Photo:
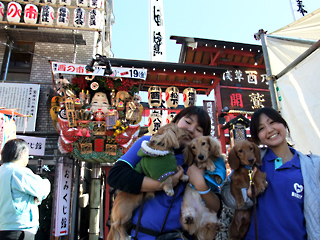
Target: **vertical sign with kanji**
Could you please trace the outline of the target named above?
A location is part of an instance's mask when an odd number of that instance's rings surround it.
[[[203,107],[204,109],[208,114],[211,120],[211,131],[210,135],[213,136],[217,136],[217,129],[216,112],[216,106],[214,101],[203,101]]]
[[[68,235],[69,223],[69,218],[71,198],[72,178],[72,163],[71,159],[60,157],[57,170],[58,171],[57,176],[59,177],[57,181],[56,196],[55,219],[54,234],[57,238],[57,236],[61,236]]]
[[[149,18],[150,34],[149,38],[150,42],[149,46],[150,58],[151,61],[158,61],[165,62],[166,60],[166,56],[165,35],[164,18],[163,5],[163,1],[161,0],[149,0]]]

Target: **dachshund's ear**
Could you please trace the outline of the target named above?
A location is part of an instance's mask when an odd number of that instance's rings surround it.
[[[180,145],[178,140],[177,137],[176,133],[171,129],[173,128],[170,128],[164,133],[163,134],[165,141],[165,145],[167,146],[171,146],[177,149],[178,149]]]
[[[235,147],[233,147],[230,151],[228,155],[228,162],[230,166],[230,168],[234,170],[238,169],[238,168],[240,165],[240,160],[237,154],[236,155]]]
[[[222,152],[221,154],[221,146],[219,141],[211,137],[208,137],[208,143],[210,147],[210,153],[215,157],[217,157],[221,156]]]
[[[191,166],[192,165],[194,160],[194,156],[191,148],[191,144],[190,144],[186,147],[185,148],[183,153],[184,155],[184,163],[188,165],[189,166]]]
[[[254,148],[254,152],[256,160],[256,162],[260,165],[262,165],[261,154],[260,148],[254,143],[252,143],[252,144]]]

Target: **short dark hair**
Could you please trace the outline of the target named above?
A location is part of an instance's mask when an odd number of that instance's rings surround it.
[[[1,155],[1,161],[4,163],[12,162],[15,161],[20,158],[22,152],[29,148],[28,144],[25,140],[21,139],[14,139],[7,141],[2,150]]]
[[[290,135],[290,131],[287,123],[283,117],[281,116],[279,112],[272,108],[264,107],[266,108],[261,108],[255,111],[251,117],[250,128],[250,133],[253,141],[257,144],[261,143],[260,142],[258,135],[259,131],[260,118],[261,114],[265,114],[266,115],[271,119],[276,122],[281,123],[286,127]]]
[[[203,129],[203,135],[206,136],[210,135],[211,131],[211,121],[210,117],[207,112],[203,109],[197,106],[191,106],[186,108],[185,108],[178,113],[174,118],[174,119],[171,121],[175,123],[180,121],[179,120],[183,117],[197,116],[198,121],[198,125]]]

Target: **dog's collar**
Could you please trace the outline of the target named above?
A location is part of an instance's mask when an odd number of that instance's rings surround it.
[[[260,167],[260,165],[256,163],[252,166],[245,165],[241,165],[246,168],[248,170],[252,170],[255,166]]]
[[[150,141],[144,140],[141,145],[141,148],[143,152],[147,155],[152,156],[164,156],[170,153],[170,151],[166,151],[156,150],[151,148],[146,144]]]

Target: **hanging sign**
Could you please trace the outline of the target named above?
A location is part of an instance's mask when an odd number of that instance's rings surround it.
[[[149,42],[150,42],[149,46],[150,60],[153,61],[159,61],[164,62],[166,61],[166,57],[165,34],[164,15],[163,6],[163,1],[161,0],[149,0],[150,2],[149,7],[150,5],[149,14],[149,21],[150,31]]]
[[[204,109],[208,114],[211,120],[211,131],[210,135],[213,136],[217,136],[217,131],[216,114],[216,106],[214,101],[208,101],[204,100],[203,103],[203,107]]]
[[[52,73],[55,74],[59,73],[68,74],[94,75],[95,76],[104,76],[105,68],[105,66],[96,66],[94,67],[94,71],[92,72],[86,70],[86,65],[68,63],[56,62],[52,62]],[[133,68],[112,67],[113,74],[107,76],[114,77],[128,78],[141,79],[146,80],[147,74],[147,69]]]
[[[27,136],[23,135],[18,135],[15,137],[22,139],[23,139],[28,143],[29,147],[29,155],[36,156],[44,156],[45,154],[45,148],[46,138],[34,137]]]
[[[10,83],[0,83],[0,106],[10,109],[18,109],[19,113],[30,116],[26,119],[22,117],[17,117],[16,120],[17,132],[23,132],[24,130],[27,132],[31,132],[35,131],[37,113],[39,98],[40,88],[40,84],[32,84]],[[27,122],[25,127],[25,121]]]
[[[60,157],[58,161],[57,174],[57,186],[55,198],[56,199],[55,214],[54,236],[58,237],[59,236],[63,236],[68,235],[70,210],[71,196],[72,180],[73,176],[72,167],[72,160],[68,158],[64,157]]]

